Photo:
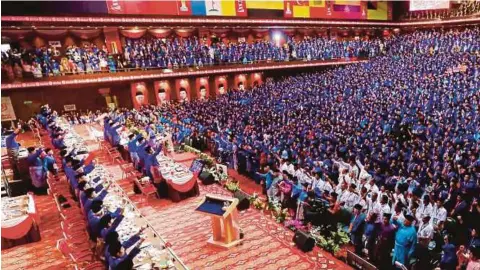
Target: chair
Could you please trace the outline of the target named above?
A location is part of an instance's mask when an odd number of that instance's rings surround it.
[[[59,239],[57,242],[57,248],[62,254],[65,258],[69,258],[76,264],[83,264],[90,263],[93,259],[93,254],[88,248],[79,250],[80,249],[76,249],[74,253],[71,248],[71,247],[66,239]]]
[[[103,270],[105,269],[105,265],[103,263],[99,262],[95,262],[95,263],[90,264],[80,269],[78,265],[75,265],[75,270]]]
[[[134,167],[132,163],[127,163],[123,164],[120,164],[120,167],[122,171],[122,180],[127,178],[130,177],[137,176],[137,173],[141,175],[141,173],[137,171]]]

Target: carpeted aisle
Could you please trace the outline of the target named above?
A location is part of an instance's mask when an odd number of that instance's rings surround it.
[[[126,192],[155,230],[165,239],[172,244],[172,249],[190,269],[306,269],[352,269],[345,264],[319,248],[315,248],[313,252],[304,253],[297,249],[292,241],[293,232],[276,223],[271,217],[258,210],[252,208],[240,213],[240,225],[244,231],[245,237],[243,244],[228,250],[224,250],[208,246],[206,242],[210,236],[211,228],[210,217],[198,212],[194,211],[203,196],[208,193],[220,194],[230,196],[232,195],[219,185],[204,186],[200,184],[200,196],[188,199],[178,203],[174,203],[169,200],[152,198],[147,201],[140,195],[134,194],[132,184],[127,180],[121,180],[122,173],[118,165],[106,166],[116,178],[118,183]],[[246,177],[241,175],[240,186],[249,185],[248,191],[262,192],[260,187]],[[76,131],[88,139],[88,130],[83,126],[76,126]],[[187,160],[184,155],[177,158],[184,164],[189,165],[193,159]],[[94,139],[86,142],[92,145],[92,151],[96,143]],[[106,158],[105,152],[98,155]]]

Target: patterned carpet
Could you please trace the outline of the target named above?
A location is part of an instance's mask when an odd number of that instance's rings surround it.
[[[46,270],[49,269],[73,269],[68,260],[64,258],[60,252],[56,248],[56,241],[62,237],[61,232],[60,223],[61,219],[56,208],[53,197],[45,195],[43,196],[35,196],[35,201],[38,208],[40,220],[39,224],[41,239],[40,241],[24,245],[18,246],[2,251],[1,269],[11,270],[26,269]]]
[[[209,217],[194,210],[205,194],[210,193],[232,196],[231,194],[218,185],[205,186],[200,183],[200,196],[188,199],[178,203],[174,203],[166,199],[149,199],[146,203],[142,196],[134,193],[132,184],[127,180],[120,180],[122,174],[119,166],[113,165],[107,167],[117,179],[117,181],[140,210],[142,214],[162,237],[172,244],[172,249],[190,269],[306,269],[351,269],[350,267],[319,248],[315,248],[312,252],[304,253],[297,249],[292,241],[293,232],[276,223],[271,217],[255,209],[249,209],[240,213],[240,225],[244,232],[245,239],[242,245],[226,250],[216,248],[208,246],[206,242],[210,236],[211,226]],[[238,176],[241,187],[248,186],[247,192],[261,192],[260,187],[244,176]],[[84,138],[88,137],[88,132],[82,127],[75,128]],[[182,163],[189,166],[192,161],[181,156]],[[95,142],[91,140],[92,151],[95,147]]]

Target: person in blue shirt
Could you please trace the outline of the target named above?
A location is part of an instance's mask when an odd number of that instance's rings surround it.
[[[16,164],[16,163],[18,159],[18,153],[20,146],[20,145],[16,140],[21,130],[20,128],[17,128],[14,132],[7,136],[5,140],[5,142],[9,157],[11,159],[12,163],[12,164]]]
[[[117,229],[124,217],[123,215],[119,215],[117,218],[113,218],[111,214],[106,214],[99,220],[100,237],[105,241],[108,234],[109,234]]]
[[[117,242],[109,245],[108,251],[110,255],[108,263],[111,270],[129,269],[133,269],[133,258],[140,253],[141,250],[138,247],[143,243],[144,239],[140,239],[131,250],[127,254],[127,250],[119,243]]]
[[[109,262],[111,257],[109,251],[109,247],[110,245],[118,243],[122,245],[125,249],[129,249],[131,247],[141,239],[139,236],[140,234],[143,230],[143,227],[138,233],[133,235],[127,240],[123,242],[120,242],[118,233],[114,230],[109,232],[104,239],[105,249],[104,254],[106,267],[109,269]]]
[[[103,201],[99,200],[100,201],[96,201],[92,202],[91,209],[88,213],[88,215],[87,219],[88,223],[87,230],[92,241],[96,241],[99,234],[99,223],[101,218],[104,214],[103,207]]]
[[[145,159],[147,154],[145,150],[146,147],[148,143],[142,136],[141,138],[139,138],[137,147],[136,151],[139,158],[139,162],[137,166],[140,171],[143,171],[145,166]]]
[[[57,171],[58,172],[55,158],[53,155],[53,150],[49,148],[45,149],[45,151],[46,154],[43,160],[44,170],[54,175],[57,175]]]
[[[94,188],[88,188],[82,193],[85,196],[81,196],[80,200],[83,204],[83,209],[85,216],[88,216],[94,202],[99,201],[103,201],[104,199],[108,193],[106,189],[104,189],[98,194],[96,193]]]
[[[129,135],[129,141],[127,147],[128,145],[128,150],[130,154],[130,157],[136,169],[137,167],[138,169],[139,160],[140,162],[139,157],[137,151],[137,147],[138,149],[137,143],[142,136],[143,135],[139,134],[136,136],[133,134]]]
[[[352,219],[348,230],[350,234],[352,243],[355,247],[355,253],[357,254],[361,254],[363,245],[362,237],[365,224],[365,215],[362,211],[362,207],[359,203],[354,206],[353,213],[353,217]]]
[[[263,188],[263,194],[266,194],[267,191],[271,186],[273,182],[273,173],[269,166],[265,166],[264,171],[266,171],[267,172],[263,174],[258,172],[255,173],[262,179],[260,180],[263,184],[262,183]]]
[[[26,150],[28,150],[28,155],[27,160],[29,167],[29,171],[32,182],[32,185],[37,188],[42,188],[45,186],[46,182],[46,172],[43,165],[43,160],[42,162],[41,156],[44,152],[43,148],[41,148],[35,149],[34,147],[30,147]]]
[[[146,174],[146,175],[150,177],[150,179],[155,180],[154,175],[154,174],[157,175],[158,174],[159,164],[157,158],[157,157],[160,153],[163,147],[159,147],[154,151],[152,147],[148,146],[145,148],[146,151],[144,167]]]
[[[414,253],[416,242],[417,244],[417,233],[414,226],[412,224],[415,219],[412,215],[405,215],[405,219],[403,224],[397,221],[397,217],[395,216],[392,218],[393,224],[397,229],[395,237],[395,241],[394,252],[393,256],[392,263],[398,262],[407,267],[408,267],[410,263],[410,259]]]
[[[63,135],[59,134],[58,133],[52,141],[52,145],[57,149],[61,149],[66,147],[64,140]]]
[[[457,266],[458,262],[458,258],[456,252],[456,248],[454,244],[450,243],[449,235],[445,235],[444,238],[444,243],[446,243],[442,246],[443,254],[441,258],[440,265],[441,270],[442,269],[449,270],[455,270]]]

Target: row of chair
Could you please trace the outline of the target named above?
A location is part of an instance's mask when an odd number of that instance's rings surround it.
[[[70,187],[66,176],[62,167],[61,157],[58,150],[55,149],[54,154],[59,169],[57,175],[48,173],[47,178],[48,188],[48,192],[54,199],[57,209],[62,220],[60,224],[63,237],[57,241],[57,249],[61,252],[64,257],[72,262],[73,268],[80,270],[96,270],[105,269],[104,265],[100,262],[95,260],[94,249],[90,243],[88,234],[86,230],[87,224],[80,208],[70,195]],[[53,148],[50,138],[45,138],[43,141],[45,147]],[[49,137],[46,133],[41,135]]]

